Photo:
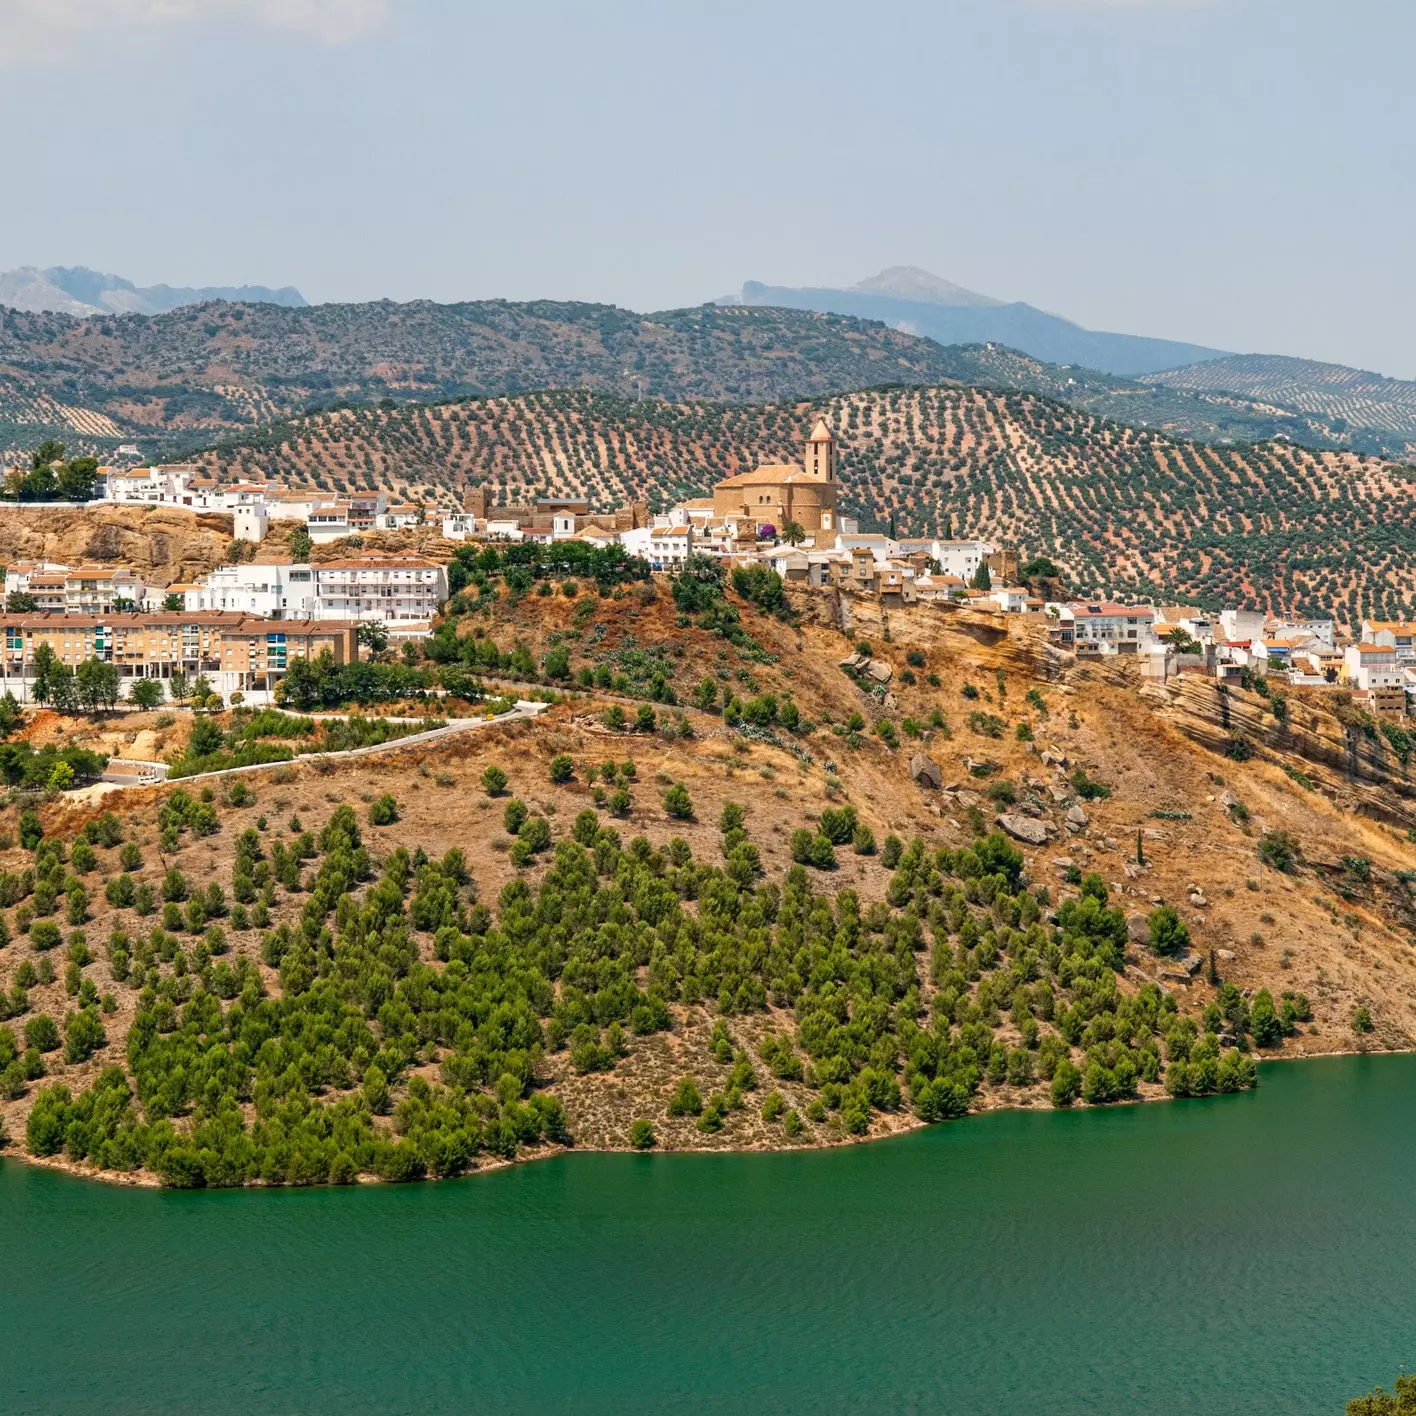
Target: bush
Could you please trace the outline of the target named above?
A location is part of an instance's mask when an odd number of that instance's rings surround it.
[[[676,783],[666,792],[663,803],[666,811],[670,817],[680,820],[692,819],[693,809],[688,792],[681,783]]]
[[[1364,1005],[1360,1005],[1354,1009],[1351,1022],[1352,1030],[1359,1034],[1370,1034],[1374,1029],[1374,1023],[1373,1016],[1369,1008]]]
[[[699,1116],[703,1110],[702,1097],[693,1079],[686,1076],[679,1081],[669,1105],[668,1113],[671,1117],[690,1116]]]
[[[652,1123],[647,1118],[637,1118],[631,1125],[629,1136],[630,1145],[635,1149],[641,1151],[651,1149],[658,1143]]]
[[[1284,873],[1291,873],[1301,855],[1301,849],[1296,837],[1286,830],[1279,829],[1265,832],[1261,838],[1258,847],[1259,858],[1265,865]]]
[[[1051,1081],[1051,1100],[1055,1107],[1067,1107],[1072,1105],[1080,1095],[1082,1079],[1080,1071],[1070,1060],[1064,1058],[1058,1061]]]
[[[505,806],[503,816],[504,829],[510,834],[514,836],[519,834],[529,815],[529,811],[525,804],[518,798],[513,798]]]
[[[1148,918],[1149,940],[1151,946],[1157,953],[1165,955],[1178,955],[1188,949],[1190,941],[1189,929],[1172,906],[1162,905],[1153,910]]]
[[[856,854],[867,856],[874,855],[876,851],[876,842],[872,831],[866,825],[859,825],[853,834],[852,841],[853,850]]]
[[[106,1044],[107,1037],[98,1013],[93,1007],[86,1007],[66,1018],[66,1039],[64,1053],[65,1062],[72,1065],[84,1062],[97,1050]]]
[[[31,927],[30,934],[32,946],[37,951],[44,952],[57,948],[62,941],[61,933],[57,924],[47,920],[36,921]]]
[[[393,824],[399,819],[396,800],[391,794],[384,794],[379,797],[370,805],[369,812],[370,823],[375,826],[385,826]]]
[[[883,847],[881,859],[885,868],[893,870],[897,867],[903,853],[903,844],[897,836],[891,834],[886,837]]]
[[[572,780],[574,772],[574,766],[573,759],[567,754],[562,753],[553,757],[549,765],[549,774],[551,782],[555,784],[564,784]]]
[[[487,767],[482,774],[481,782],[487,795],[493,797],[500,795],[505,789],[508,783],[508,777],[506,773],[500,766],[493,764]]]
[[[60,1046],[61,1040],[59,1030],[53,1019],[48,1014],[39,1014],[27,1020],[24,1030],[25,1045],[42,1053],[52,1052]]]
[[[1071,775],[1071,786],[1078,796],[1087,801],[1110,798],[1113,789],[1108,785],[1092,779],[1083,768],[1077,767]]]

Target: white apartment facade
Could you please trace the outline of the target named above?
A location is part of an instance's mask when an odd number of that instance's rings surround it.
[[[429,624],[448,596],[447,566],[421,557],[390,555],[343,559],[316,565],[316,618],[382,623],[389,625]]]
[[[245,564],[220,566],[183,592],[186,610],[202,612],[230,611],[276,619],[318,619],[315,571],[309,564],[287,564],[271,565]]]

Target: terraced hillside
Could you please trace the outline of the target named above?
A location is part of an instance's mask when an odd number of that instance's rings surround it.
[[[1375,373],[1314,361],[1276,356],[1246,355],[1212,360],[1144,378],[1143,383],[1199,393],[1226,392],[1248,400],[1258,400],[1326,419],[1338,435],[1355,428],[1384,432],[1416,448],[1416,382],[1388,378]]]
[[[1242,448],[1205,445],[1112,423],[1035,395],[948,386],[854,392],[815,403],[742,406],[628,400],[591,393],[545,393],[394,409],[350,409],[308,417],[208,453],[205,462],[231,476],[263,473],[334,490],[379,486],[451,497],[466,483],[488,483],[507,501],[538,495],[586,495],[601,509],[632,495],[662,506],[763,461],[794,457],[810,420],[824,413],[841,438],[844,506],[864,523],[923,534],[946,529],[991,535],[1057,559],[1082,593],[1108,590],[1335,614],[1348,623],[1371,611],[1394,617],[1416,598],[1416,470],[1351,453],[1307,451],[1281,442]]]

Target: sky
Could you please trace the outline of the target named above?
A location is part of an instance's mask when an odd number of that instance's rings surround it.
[[[914,264],[997,298],[1026,301],[1094,328],[1324,359],[1416,378],[1416,287],[1408,256],[1416,213],[1416,5],[1404,0],[764,0],[516,0],[0,0],[0,132],[4,132],[6,219],[0,223],[0,265],[87,265],[144,283],[297,285],[310,300],[594,299],[645,311],[693,304],[738,290],[746,279],[786,285],[847,285],[891,264]]]

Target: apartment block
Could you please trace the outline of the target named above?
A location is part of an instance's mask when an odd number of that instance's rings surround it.
[[[73,668],[91,658],[116,666],[122,684],[141,678],[170,679],[174,671],[206,676],[214,689],[222,693],[271,689],[295,658],[314,658],[328,649],[337,664],[353,662],[358,658],[357,624],[307,620],[272,621],[238,613],[185,612],[99,616],[6,615],[0,621],[5,644],[0,664],[0,692],[11,691],[24,702],[30,698],[35,651],[46,644],[59,661]]]

